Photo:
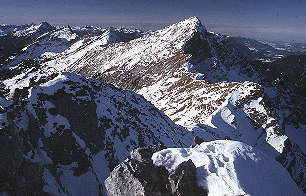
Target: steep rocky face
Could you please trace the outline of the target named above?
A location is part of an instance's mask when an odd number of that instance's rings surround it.
[[[0,127],[1,131],[0,139],[2,143],[1,154],[0,191],[15,195],[26,194],[33,195],[100,195],[104,194],[103,182],[115,166],[128,157],[130,151],[136,147],[151,145],[159,145],[169,147],[190,145],[193,135],[188,136],[189,132],[184,128],[175,124],[166,116],[141,96],[128,91],[121,90],[107,84],[70,73],[56,73],[32,79],[30,86],[16,90],[12,100],[1,99]]]
[[[120,164],[112,171],[110,176],[106,179],[105,184],[108,196],[123,196],[127,195],[134,196],[142,195],[151,196],[155,196],[159,195],[164,196],[183,196],[187,195],[192,196],[207,195],[207,191],[201,188],[197,184],[196,168],[191,160],[184,162],[177,166],[175,170],[170,172],[163,166],[155,166],[151,158],[153,154],[161,149],[160,147],[157,146],[153,147],[139,148],[132,151],[130,157]]]
[[[158,108],[166,113],[174,122],[186,126],[193,126],[198,123],[193,129],[203,129],[206,135],[205,140],[226,139],[238,140],[260,148],[275,158],[281,154],[286,146],[287,139],[291,143],[296,143],[295,138],[291,139],[293,130],[284,128],[281,123],[285,121],[281,114],[286,111],[279,105],[271,109],[271,103],[274,103],[275,95],[281,92],[275,85],[267,84],[259,71],[239,54],[239,50],[232,46],[233,42],[229,42],[228,37],[207,32],[198,19],[194,17],[126,43],[121,43],[94,48],[65,69],[111,83],[121,88],[128,89],[141,94]],[[298,161],[293,164],[299,174],[293,176],[299,186],[305,187],[305,183],[301,181],[299,176],[305,176],[301,162],[306,159],[299,146],[297,151],[293,152]],[[305,130],[305,122],[299,120],[300,130]],[[278,96],[279,101],[287,98]],[[288,160],[292,158],[287,156]]]
[[[260,65],[260,71],[264,78],[265,85],[269,87],[274,87],[278,90],[272,96],[267,93],[267,105],[270,109],[280,121],[281,126],[288,134],[295,135],[295,132],[304,132],[306,123],[304,118],[305,114],[305,94],[306,86],[305,81],[306,77],[305,70],[305,66],[303,63],[306,59],[306,55],[298,55],[294,56],[290,56],[268,64]],[[302,141],[296,140],[296,141],[303,149],[305,151],[305,146]],[[304,136],[300,135],[294,139],[296,139]],[[291,130],[295,130],[294,132],[289,131]]]
[[[116,167],[114,169],[106,180],[105,185],[109,196],[140,195],[156,195],[183,196],[192,195],[196,196],[245,195],[262,195],[281,194],[293,196],[302,194],[292,179],[290,179],[285,169],[278,163],[270,157],[250,146],[240,142],[225,140],[218,140],[210,142],[204,142],[192,148],[172,148],[162,149],[158,146],[141,148],[136,149],[132,151],[130,157]],[[277,182],[273,179],[279,179]],[[271,180],[274,182],[272,185]]]

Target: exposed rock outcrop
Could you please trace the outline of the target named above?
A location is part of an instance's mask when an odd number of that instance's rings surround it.
[[[111,85],[105,84],[93,79],[88,80],[81,76],[71,73],[59,73],[31,80],[31,86],[17,90],[13,100],[0,99],[0,141],[2,146],[0,150],[0,195],[2,191],[10,195],[60,195],[64,193],[68,195],[93,195],[104,195],[103,183],[110,171],[122,161],[127,158],[131,150],[141,146],[158,145],[170,147],[181,146],[186,146],[192,142],[183,138],[188,133],[186,129],[173,123],[170,119],[141,96],[131,92],[118,89]],[[132,157],[140,161],[147,160],[150,156],[136,150]],[[154,180],[159,181],[159,175]]]
[[[192,142],[192,143],[191,147],[195,147],[195,146],[200,144],[205,141],[200,137],[199,136],[195,136]]]
[[[170,172],[163,166],[155,166],[151,158],[154,153],[162,149],[159,147],[147,147],[145,148],[139,148],[131,152],[130,158],[129,158],[120,164],[112,171],[110,176],[104,181],[108,196],[140,196],[138,195],[147,196],[192,196],[207,195],[207,192],[198,186],[196,180],[196,168],[191,160],[181,163],[175,170]]]

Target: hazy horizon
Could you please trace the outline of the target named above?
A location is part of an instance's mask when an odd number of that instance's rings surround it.
[[[17,0],[13,1],[5,0],[0,0],[0,23],[9,24],[22,24],[39,23],[43,21],[58,25],[76,25],[83,26],[87,25],[108,27],[109,26],[135,28],[146,30],[155,30],[169,25],[193,16],[197,16],[208,30],[233,36],[239,36],[268,41],[297,42],[305,43],[305,10],[306,2],[302,0],[294,0],[289,2],[283,0],[275,1],[277,0],[267,1],[259,0],[255,2],[250,0],[230,0],[226,1],[222,0],[192,0],[186,1],[180,0],[176,1],[164,0],[145,1],[135,0],[130,2],[117,0],[76,0],[72,1],[64,0],[55,0],[51,1],[43,0],[31,0],[25,1]]]

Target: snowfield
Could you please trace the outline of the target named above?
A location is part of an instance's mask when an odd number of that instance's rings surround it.
[[[229,37],[209,32],[195,16],[155,32],[146,33],[136,30],[86,27],[82,28],[60,27],[56,28],[46,23],[39,25],[25,25],[18,28],[14,26],[0,26],[0,37],[12,33],[17,36],[31,37],[33,41],[13,56],[8,57],[7,65],[0,69],[0,92],[4,96],[0,100],[0,133],[10,133],[0,137],[0,163],[3,154],[8,156],[12,164],[2,164],[5,169],[0,171],[0,182],[4,172],[14,171],[9,174],[17,181],[32,182],[32,176],[37,176],[42,184],[42,190],[52,195],[96,195],[105,193],[104,181],[115,166],[126,159],[132,150],[141,146],[163,144],[166,149],[154,154],[152,159],[156,165],[163,165],[170,171],[182,162],[191,159],[197,167],[198,184],[209,191],[209,195],[235,195],[300,196],[306,190],[305,171],[306,128],[300,106],[291,100],[292,94],[287,89],[267,83],[260,76],[239,54],[229,43]],[[25,168],[22,172],[31,173],[31,177],[15,176],[20,170],[8,169],[11,165],[20,165],[24,159],[32,167],[38,165],[42,169]],[[195,135],[201,138],[206,142],[193,148],[189,148]],[[16,161],[13,156],[15,152],[23,157]],[[15,136],[17,148],[11,148],[9,142],[15,142]],[[0,196],[4,193],[0,183]],[[35,183],[32,187],[39,187]]]
[[[225,195],[230,196],[239,195],[270,196],[274,195],[283,196],[296,196],[303,195],[289,175],[283,167],[273,159],[262,152],[248,145],[241,142],[225,140],[218,140],[210,142],[205,142],[193,148],[170,148],[154,153],[152,157],[153,163],[156,165],[164,165],[168,171],[174,170],[180,163],[191,159],[197,168],[197,179],[200,186],[209,191],[208,196],[221,196]]]

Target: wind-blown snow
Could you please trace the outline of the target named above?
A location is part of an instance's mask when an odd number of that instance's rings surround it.
[[[294,182],[289,176],[286,170],[277,162],[262,152],[257,150],[246,144],[240,142],[223,140],[216,140],[218,141],[206,142],[194,148],[169,148],[153,154],[152,158],[154,165],[163,165],[169,170],[173,170],[181,163],[190,159],[191,159],[197,168],[197,178],[198,184],[209,191],[209,196],[220,196],[225,195],[229,196],[244,195],[254,195],[269,196],[273,195],[294,196],[302,195],[301,191],[296,186]]]

